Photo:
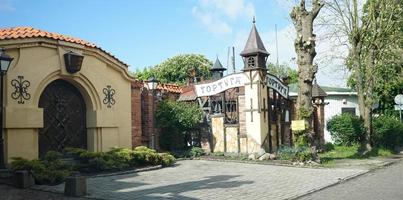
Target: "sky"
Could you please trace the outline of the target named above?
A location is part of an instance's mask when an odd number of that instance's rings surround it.
[[[205,55],[209,59],[213,61],[218,57],[223,65],[227,67],[228,47],[235,46],[236,68],[238,72],[243,66],[241,58],[239,54],[243,49],[250,31],[253,17],[255,16],[257,29],[270,55],[268,61],[275,63],[278,56],[279,64],[285,63],[296,69],[293,41],[295,33],[293,26],[288,14],[291,9],[293,1],[275,0],[113,0],[0,0],[0,27],[28,26],[48,31],[79,38],[95,44],[116,56],[121,60],[129,65],[129,70],[134,71],[158,64],[175,55],[192,53]],[[340,65],[329,62],[321,58],[321,50],[329,52],[328,41],[318,41],[318,56],[319,70],[317,77],[319,85],[336,86],[345,86],[345,80],[346,74],[340,70]],[[276,51],[276,27],[277,25],[278,55]]]

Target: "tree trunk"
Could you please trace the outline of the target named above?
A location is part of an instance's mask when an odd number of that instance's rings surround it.
[[[297,37],[294,43],[295,49],[297,55],[298,73],[298,85],[299,89],[297,103],[297,119],[304,119],[308,121],[308,125],[306,134],[309,145],[315,148],[316,147],[315,136],[313,125],[313,113],[314,109],[312,103],[312,83],[318,68],[316,64],[313,64],[313,60],[316,55],[315,46],[316,37],[313,33],[313,22],[323,5],[319,0],[314,0],[312,3],[312,11],[307,11],[305,7],[305,0],[301,0],[299,6],[295,6],[290,14],[292,20],[297,33]]]

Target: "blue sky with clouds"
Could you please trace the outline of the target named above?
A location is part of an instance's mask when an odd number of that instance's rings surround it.
[[[27,26],[76,37],[92,42],[100,46],[131,66],[129,70],[133,71],[157,64],[168,58],[178,54],[191,53],[203,54],[213,61],[217,54],[225,67],[227,63],[227,51],[229,46],[235,46],[237,69],[241,69],[242,63],[239,53],[243,48],[251,28],[253,16],[256,16],[257,28],[270,54],[269,61],[275,62],[276,58],[275,43],[275,27],[277,23],[279,48],[279,59],[280,63],[286,62],[295,68],[295,62],[291,59],[295,56],[293,45],[294,30],[288,15],[291,6],[280,0],[113,0],[0,0],[0,27]],[[318,73],[319,82],[328,85],[342,85],[343,81],[337,80],[329,81],[327,74]]]

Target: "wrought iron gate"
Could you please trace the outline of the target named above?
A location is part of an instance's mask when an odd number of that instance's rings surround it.
[[[39,101],[39,107],[44,109],[44,127],[39,130],[39,155],[41,158],[45,155],[47,151],[52,150],[62,152],[65,147],[87,148],[86,119],[86,108],[84,100],[78,89],[66,81],[62,80],[56,80],[48,85],[43,92]]]

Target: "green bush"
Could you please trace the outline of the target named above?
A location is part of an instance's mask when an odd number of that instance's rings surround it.
[[[330,133],[330,134],[336,145],[345,145],[349,146],[351,145],[360,143],[363,139],[364,134],[365,130],[363,125],[363,121],[358,117],[350,114],[340,114],[342,115],[337,115],[331,118],[327,123],[327,129]]]
[[[278,158],[281,160],[287,160],[294,161],[305,162],[313,159],[314,157],[314,153],[311,148],[307,147],[292,147],[282,146],[284,147],[280,147],[277,153]]]
[[[175,162],[175,157],[167,153],[162,153],[158,155],[161,157],[161,165],[164,167],[172,166]]]
[[[324,144],[323,149],[325,152],[330,151],[335,149],[335,147],[333,143],[328,142]]]
[[[203,149],[199,147],[192,147],[192,149],[190,151],[190,156],[193,157],[199,157],[205,155],[205,153],[204,149]]]
[[[371,137],[372,142],[374,146],[379,147],[383,147],[387,148],[392,149],[397,146],[403,146],[403,123],[401,122],[397,119],[393,117],[389,116],[380,116],[373,119],[373,133]]]
[[[15,158],[11,164],[11,168],[14,170],[26,170],[30,171],[38,184],[49,184],[51,185],[60,183],[68,176],[72,173],[73,169],[82,172],[90,173],[117,170],[121,170],[133,168],[139,166],[155,165],[170,166],[175,162],[175,158],[169,154],[158,154],[155,150],[142,146],[134,148],[134,150],[123,148],[114,148],[110,151],[106,152],[90,152],[86,150],[77,148],[66,148],[65,151],[69,157],[70,156],[79,161],[71,165],[66,163],[63,159],[63,155],[57,152],[49,151],[45,156],[43,160],[29,160],[21,158]]]
[[[88,172],[97,172],[115,170],[120,170],[129,169],[134,167],[152,165],[158,165],[162,163],[162,157],[154,150],[148,148],[144,146],[138,146],[134,150],[123,148],[114,148],[110,151],[106,152],[89,152],[85,150],[79,149],[74,148],[66,149],[66,152],[80,161],[78,168],[79,171]]]
[[[191,133],[197,128],[202,118],[202,111],[197,104],[192,104],[181,102],[174,101],[170,100],[166,100],[159,103],[156,111],[156,119],[158,127],[161,131],[160,137],[160,147],[165,150],[170,151],[178,150],[182,150],[186,148],[188,143],[192,142],[190,138]]]
[[[62,154],[53,151],[49,151],[45,156],[43,160],[29,160],[18,157],[19,158],[13,158],[13,161],[11,163],[11,169],[15,171],[20,170],[27,170],[31,172],[37,184],[44,184],[53,185],[58,184],[64,181],[66,177],[70,175],[72,171],[72,166],[66,163],[62,159]]]

